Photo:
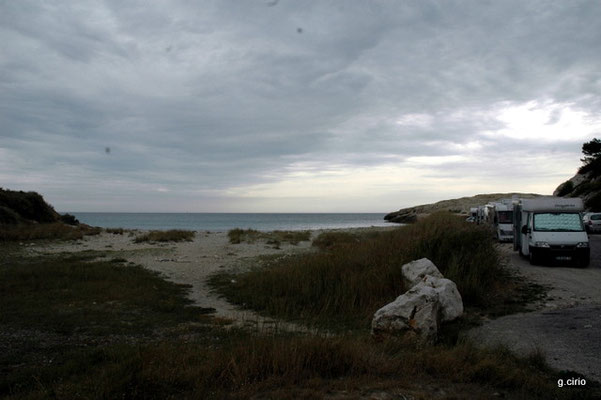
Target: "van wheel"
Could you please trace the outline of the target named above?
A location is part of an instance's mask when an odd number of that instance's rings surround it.
[[[532,248],[531,250],[530,248],[529,257],[529,261],[531,265],[538,265],[539,263],[539,257]]]
[[[586,255],[581,258],[580,257],[579,264],[578,264],[580,268],[585,268],[589,266],[590,262],[590,255]]]

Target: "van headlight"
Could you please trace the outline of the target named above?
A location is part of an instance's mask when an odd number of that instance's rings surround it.
[[[580,242],[575,246],[578,248],[587,248],[589,247],[589,243],[587,242]]]
[[[548,248],[550,247],[549,243],[547,242],[542,241],[539,241],[535,242],[535,247]]]

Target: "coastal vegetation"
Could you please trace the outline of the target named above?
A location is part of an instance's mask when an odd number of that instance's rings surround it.
[[[590,211],[601,211],[601,140],[596,138],[582,145],[582,152],[584,156],[581,160],[583,164],[579,169],[577,174],[573,177],[559,185],[553,195],[565,197],[581,197],[584,202],[585,208]]]
[[[33,224],[20,224],[0,225],[0,242],[5,241],[55,240],[78,240],[86,236],[96,235],[101,233],[102,229],[82,224],[75,226],[68,225],[61,222],[53,222],[55,223]]]
[[[268,244],[272,244],[278,246],[282,243],[287,243],[295,245],[302,241],[309,241],[311,237],[311,231],[282,231],[278,230],[274,231],[264,232],[252,229],[244,229],[236,228],[228,231],[228,237],[231,244],[238,244],[243,242],[252,243],[258,240],[263,240]]]
[[[48,204],[40,194],[33,192],[14,191],[0,188],[0,242],[13,241],[39,240],[44,239],[71,240],[81,239],[86,235],[95,235],[100,233],[102,229],[82,224],[73,216],[69,214],[58,214],[52,206]]]
[[[515,311],[524,299],[524,284],[504,270],[489,232],[448,213],[438,213],[413,225],[391,230],[323,232],[313,240],[314,251],[256,259],[258,267],[239,275],[221,274],[214,277],[211,284],[232,301],[267,314],[327,329],[309,333],[238,328],[229,321],[211,316],[212,309],[197,307],[186,297],[190,287],[169,282],[163,276],[128,261],[125,252],[106,250],[41,253],[15,240],[81,239],[86,234],[99,234],[103,229],[62,222],[33,222],[25,220],[15,224],[1,224],[0,251],[0,397],[10,399],[79,398],[205,398],[209,399],[286,398],[433,398],[594,399],[601,394],[600,386],[590,381],[585,388],[556,388],[557,379],[576,376],[570,371],[555,372],[546,365],[542,354],[515,355],[503,348],[482,348],[459,338],[458,332],[473,323],[476,314],[494,314]],[[468,314],[458,324],[444,327],[439,342],[427,344],[409,337],[373,338],[368,330],[372,312],[398,295],[404,290],[399,268],[404,262],[427,256],[460,287]],[[311,232],[262,232],[239,229],[227,236],[234,240],[297,243],[311,238]],[[152,232],[135,238],[141,242],[193,240],[194,231]],[[119,228],[107,233],[123,234]]]
[[[188,241],[192,241],[195,235],[195,231],[185,230],[168,230],[164,231],[154,230],[135,237],[134,241],[135,243],[150,242],[171,242]]]
[[[167,282],[158,275],[138,266],[123,264],[122,260],[100,261],[112,253],[88,251],[28,257],[20,246],[4,243],[0,258],[0,306],[0,333],[3,339],[0,345],[0,397],[9,399],[72,398],[206,398],[210,399],[275,398],[368,398],[384,394],[389,396],[475,398],[504,397],[518,399],[545,398],[595,398],[595,387],[557,391],[556,380],[566,375],[548,368],[539,354],[516,356],[503,349],[481,349],[467,342],[442,343],[427,345],[404,337],[375,340],[365,333],[313,334],[249,331],[227,326],[227,322],[207,315],[208,310],[193,306],[185,296],[188,287]]]
[[[436,213],[417,223],[392,230],[361,235],[342,232],[327,232],[316,238],[313,244],[323,251],[286,257],[270,261],[267,265],[235,276],[226,273],[215,276],[210,282],[232,302],[271,315],[330,327],[339,323],[359,329],[368,329],[374,312],[404,292],[401,268],[406,262],[425,257],[433,261],[444,275],[455,282],[467,307],[501,313],[516,305],[520,283],[502,268],[492,235],[486,228],[467,223],[462,219],[448,213]]]

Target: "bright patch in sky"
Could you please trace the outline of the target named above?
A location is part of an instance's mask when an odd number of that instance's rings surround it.
[[[535,101],[531,101],[523,104],[503,106],[499,110],[495,111],[497,119],[503,124],[504,128],[489,133],[490,136],[501,135],[514,139],[522,140],[531,140],[536,139],[551,142],[579,140],[583,141],[592,135],[601,133],[601,117],[590,114],[582,110],[577,109],[571,104]]]

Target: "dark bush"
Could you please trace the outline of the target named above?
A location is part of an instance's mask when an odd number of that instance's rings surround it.
[[[571,193],[574,189],[574,185],[572,181],[569,180],[565,182],[559,187],[558,194],[556,194],[560,197],[563,197]]]
[[[601,191],[594,195],[585,202],[585,206],[587,210],[596,211],[600,211],[601,209]]]
[[[14,225],[19,223],[22,222],[22,217],[19,216],[16,212],[11,209],[7,207],[0,206],[0,225],[4,224],[5,225]]]
[[[46,203],[41,195],[35,192],[12,191],[0,188],[0,206],[8,208],[12,210],[22,217],[29,220],[41,223],[46,223],[57,222],[60,218],[59,214],[55,211],[53,207]]]
[[[68,214],[65,214],[61,215],[61,221],[66,224],[71,225],[78,225],[79,223],[79,221],[73,215],[66,213]]]

